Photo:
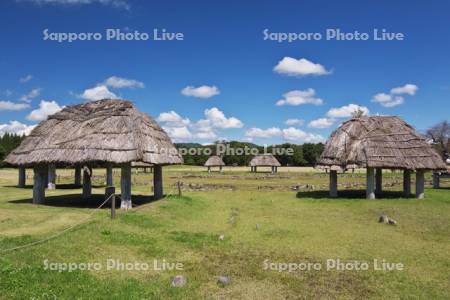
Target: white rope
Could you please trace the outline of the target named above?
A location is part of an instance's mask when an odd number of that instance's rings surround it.
[[[89,214],[87,218],[81,222],[68,227],[60,232],[50,236],[44,239],[27,244],[7,249],[2,249],[1,248],[0,253],[4,253],[13,251],[41,244],[55,238],[60,236],[65,233],[78,226],[88,222],[90,217],[106,203],[114,194],[111,194],[100,206],[93,210],[93,212]]]

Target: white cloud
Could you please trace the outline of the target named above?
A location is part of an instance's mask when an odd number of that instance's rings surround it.
[[[7,89],[6,89],[4,93],[6,97],[8,97],[12,95],[13,93],[11,90]]]
[[[157,117],[157,121],[161,123],[164,130],[168,133],[170,137],[176,141],[185,141],[198,139],[207,140],[215,140],[218,136],[215,129],[241,128],[243,124],[241,121],[233,117],[227,118],[222,111],[214,107],[213,108],[204,110],[205,119],[201,119],[196,122],[191,122],[188,118],[184,118],[174,111],[164,112]]]
[[[63,5],[77,5],[98,4],[96,3],[106,6],[111,6],[117,8],[122,8],[128,10],[130,9],[130,4],[125,0],[17,0],[15,1],[30,2],[40,5],[48,4]]]
[[[103,85],[100,85],[93,88],[87,89],[79,96],[85,100],[92,101],[106,99],[112,99],[117,98],[117,95],[110,91],[109,90],[107,86]]]
[[[216,95],[220,94],[220,90],[215,86],[211,86],[203,85],[202,86],[196,87],[192,86],[188,86],[182,89],[181,93],[186,96],[190,96],[200,98],[209,98]]]
[[[273,70],[278,73],[283,74],[290,76],[298,76],[317,75],[315,76],[329,74],[330,72],[326,70],[324,66],[312,62],[304,58],[298,59],[293,58],[289,57],[284,57],[274,68]]]
[[[29,103],[34,98],[38,97],[40,94],[41,90],[40,88],[36,88],[32,90],[28,93],[29,94],[23,95],[20,99],[21,101]]]
[[[60,106],[54,101],[48,101],[42,100],[39,105],[39,109],[33,110],[27,117],[28,120],[37,121],[41,121],[47,119],[48,116],[57,113],[62,109],[65,108]]]
[[[326,128],[330,127],[334,124],[334,120],[333,119],[325,118],[320,118],[309,122],[308,127],[313,128]]]
[[[29,104],[23,103],[16,103],[9,101],[0,101],[0,111],[4,110],[13,111],[17,111],[25,109],[29,107]]]
[[[143,88],[145,87],[144,83],[136,80],[123,78],[115,76],[112,76],[105,80],[104,85],[114,88]]]
[[[380,104],[385,107],[394,107],[402,104],[403,102],[404,104],[404,98],[401,96],[395,96],[391,94],[382,93],[378,93],[380,94],[377,94],[373,97],[372,102],[375,102]]]
[[[391,89],[391,94],[398,94],[396,95],[404,94],[415,95],[416,91],[417,93],[418,88],[416,85],[412,84],[405,84],[404,86],[398,87]]]
[[[9,124],[0,124],[0,136],[2,136],[7,133],[13,134],[24,135],[29,135],[31,131],[35,128],[36,125],[31,125],[31,126],[21,123],[18,121],[10,121]]]
[[[269,138],[279,136],[283,133],[282,132],[280,128],[278,128],[274,127],[266,129],[257,128],[253,127],[255,128],[250,128],[250,129],[246,131],[245,136],[248,138]]]
[[[396,87],[391,89],[389,94],[385,93],[379,93],[374,96],[371,101],[379,104],[385,107],[394,107],[400,105],[404,103],[404,97],[399,95],[409,95],[414,96],[418,89],[417,85],[411,84],[405,84],[404,86]]]
[[[210,109],[206,109],[204,112],[206,118],[210,123],[212,127],[225,129],[226,128],[239,128],[243,127],[243,123],[238,119],[234,117],[227,118],[224,113],[217,108],[215,107],[214,107]]]
[[[33,77],[31,74],[29,74],[19,79],[20,84],[21,83],[25,83],[31,80]]]
[[[167,127],[182,127],[186,126],[190,124],[190,120],[186,118],[184,119],[177,113],[176,112],[172,110],[173,111],[165,112],[161,113],[157,118],[157,121],[160,122],[165,123],[166,128]]]
[[[188,140],[192,138],[193,136],[189,129],[185,126],[181,127],[162,127],[173,140],[178,141]]]
[[[295,119],[287,119],[285,122],[286,125],[292,126],[299,125],[297,126],[302,126],[304,124],[304,120],[302,119],[297,119],[293,118]]]
[[[277,101],[276,104],[277,106],[290,105],[295,106],[307,104],[319,105],[323,104],[323,100],[319,98],[317,98],[315,94],[315,90],[311,88],[310,88],[306,90],[294,90],[284,94],[283,96],[284,98]]]
[[[354,112],[358,110],[362,110],[363,111],[365,115],[369,115],[370,111],[367,107],[361,106],[354,104],[348,104],[350,105],[343,106],[339,108],[333,108],[328,111],[326,115],[330,118],[347,118],[351,117]]]
[[[323,141],[325,139],[320,135],[315,134],[311,133],[308,133],[301,130],[293,127],[288,127],[290,128],[284,129],[282,130],[283,136],[284,139],[288,141],[314,143]]]
[[[324,140],[322,136],[310,133],[305,132],[297,128],[291,127],[285,129],[281,129],[276,127],[266,129],[256,128],[251,128],[246,131],[245,135],[246,139],[251,141],[255,138],[267,138],[282,137],[285,141],[302,142],[319,142]]]

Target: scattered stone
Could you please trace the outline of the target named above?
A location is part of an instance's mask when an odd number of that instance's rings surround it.
[[[222,234],[219,236],[219,240],[222,241],[223,241],[225,237],[224,238],[224,234]]]
[[[391,219],[389,219],[388,222],[389,225],[397,225],[397,222],[395,220]]]
[[[231,282],[231,278],[227,276],[219,276],[217,282],[219,285],[224,286],[229,285]]]
[[[379,219],[379,223],[383,223],[387,224],[389,221],[388,217],[384,214],[382,215],[381,215]]]
[[[182,275],[178,275],[174,277],[171,284],[173,288],[174,287],[184,287],[182,286],[186,285],[187,281],[186,277]]]

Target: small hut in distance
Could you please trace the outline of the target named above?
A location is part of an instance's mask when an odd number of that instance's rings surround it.
[[[257,172],[257,167],[271,167],[271,172],[274,173],[272,174],[277,173],[277,168],[281,165],[275,157],[271,154],[259,154],[261,155],[256,155],[250,162],[251,172]]]
[[[445,165],[438,153],[408,124],[398,117],[394,116],[373,116],[367,117],[353,118],[345,122],[335,131],[331,135],[319,160],[317,167],[330,170],[330,197],[337,197],[337,171],[344,171],[349,169],[362,168],[367,168],[367,184],[366,197],[373,200],[376,194],[381,196],[382,190],[382,169],[392,169],[403,170],[403,190],[406,197],[411,195],[411,173],[416,171],[416,198],[424,198],[424,173],[428,170],[440,170],[445,169]]]
[[[207,167],[208,172],[211,172],[211,168],[214,167],[218,167],[220,172],[222,171],[222,167],[226,165],[225,164],[220,156],[210,156],[206,162],[205,162],[204,166]]]

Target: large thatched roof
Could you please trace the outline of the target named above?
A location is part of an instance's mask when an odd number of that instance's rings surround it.
[[[6,162],[15,165],[32,165],[40,163],[55,163],[61,165],[70,165],[91,162],[108,162],[117,164],[131,162],[140,162],[152,164],[175,164],[182,163],[182,158],[167,135],[162,129],[150,116],[137,110],[131,102],[123,100],[101,100],[68,107],[57,113],[48,117],[46,121],[41,122],[21,144],[6,158]]]
[[[318,163],[318,167],[336,169],[349,169],[361,167],[379,167],[395,169],[429,169],[429,170],[446,168],[442,160],[433,148],[408,124],[398,117],[394,116],[374,116],[370,117],[354,118],[343,123],[337,130],[333,132],[326,144]]]
[[[218,156],[210,156],[206,162],[205,162],[204,166],[208,167],[221,166],[225,166],[225,164],[222,159]]]
[[[250,162],[250,166],[254,167],[255,166],[281,166],[281,165],[275,157],[271,154],[262,154],[254,157]]]

